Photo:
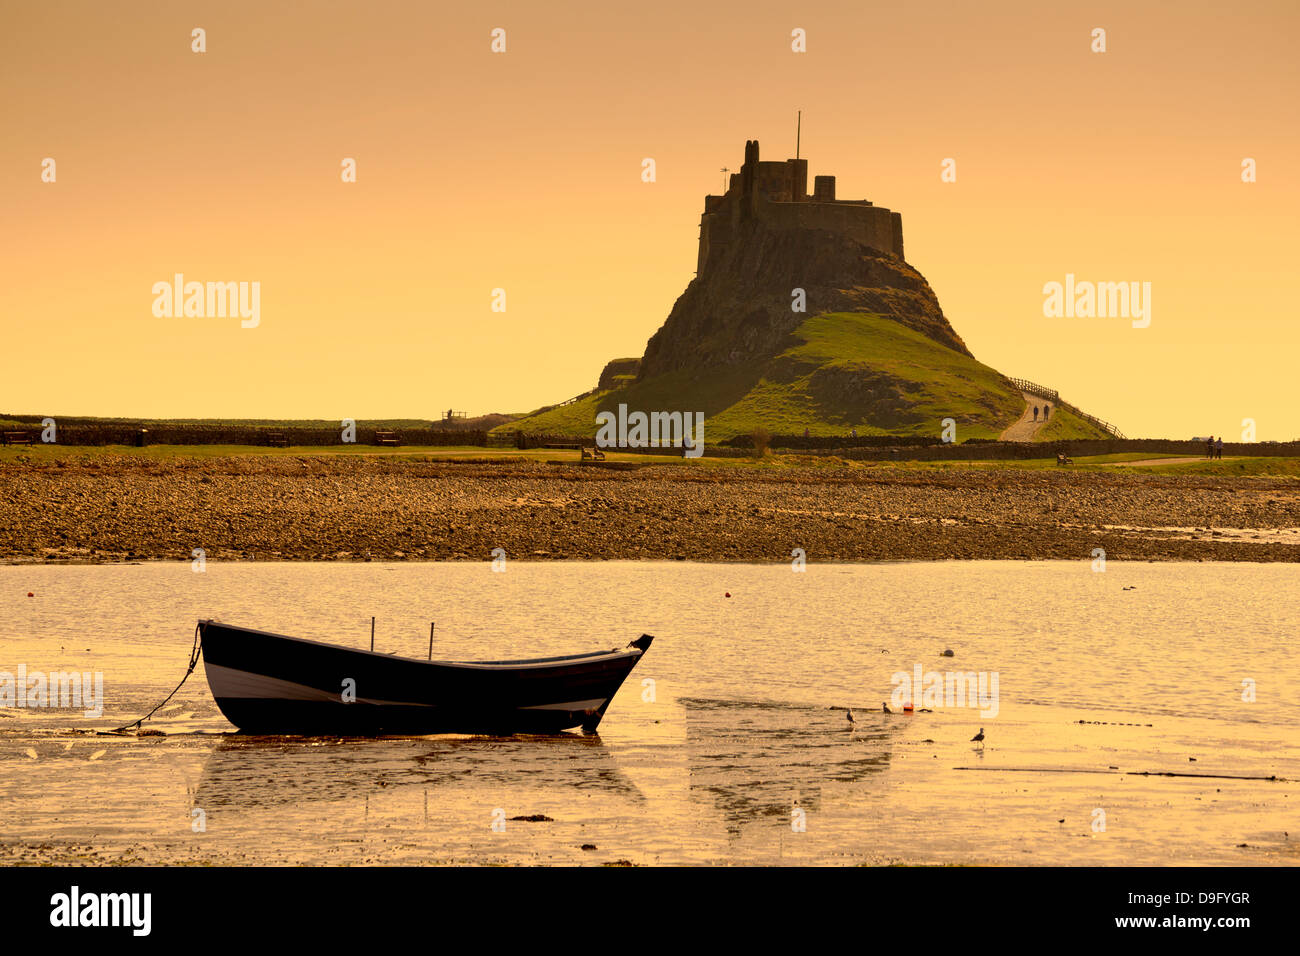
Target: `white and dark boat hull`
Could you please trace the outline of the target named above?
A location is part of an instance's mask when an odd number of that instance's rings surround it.
[[[576,728],[594,733],[614,695],[652,641],[647,634],[620,650],[524,661],[472,662],[422,661],[347,648],[203,620],[200,637],[209,687],[223,715],[244,733],[258,734],[349,735],[458,733],[555,733]]]

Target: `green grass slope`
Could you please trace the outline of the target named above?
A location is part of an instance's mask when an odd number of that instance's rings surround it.
[[[808,318],[793,332],[791,345],[777,357],[715,369],[673,372],[592,395],[570,405],[527,416],[502,428],[538,434],[594,435],[596,413],[626,403],[628,410],[705,412],[707,440],[715,441],[765,428],[774,434],[843,435],[855,427],[859,434],[939,435],[944,417],[957,421],[957,439],[994,438],[1019,417],[1025,405],[1020,393],[996,370],[883,316],[860,313],[829,313]]]
[[[1053,408],[1050,421],[1038,431],[1034,438],[1034,442],[1045,442],[1080,439],[1089,439],[1110,437],[1104,430],[1069,410],[1058,406]]]

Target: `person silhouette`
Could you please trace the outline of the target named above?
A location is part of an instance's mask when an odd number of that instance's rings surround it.
[[[1033,410],[1033,417],[1035,422],[1037,421],[1039,413],[1039,407],[1034,405]]]

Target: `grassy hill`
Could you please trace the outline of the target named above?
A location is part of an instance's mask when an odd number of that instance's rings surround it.
[[[570,405],[527,416],[502,428],[538,434],[594,435],[596,413],[626,403],[629,410],[705,412],[707,439],[715,441],[765,428],[775,434],[843,435],[855,427],[859,434],[939,435],[944,417],[957,421],[957,439],[997,437],[1025,409],[1022,395],[996,370],[882,315],[843,312],[810,316],[793,331],[789,347],[772,358],[702,371],[670,372],[622,387],[598,392]],[[1072,416],[1060,422],[1052,437],[1096,437],[1101,433],[1088,423]]]
[[[1051,419],[1046,426],[1042,427],[1035,436],[1034,441],[1043,442],[1078,439],[1109,438],[1106,432],[1068,409],[1057,406],[1051,411]]]

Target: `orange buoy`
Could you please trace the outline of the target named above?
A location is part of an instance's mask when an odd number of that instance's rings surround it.
[[[28,592],[27,595],[30,599],[30,597],[34,597],[34,593],[32,592]]]

